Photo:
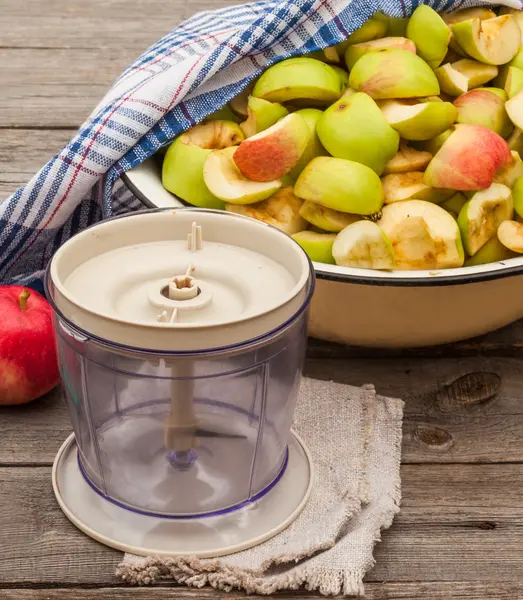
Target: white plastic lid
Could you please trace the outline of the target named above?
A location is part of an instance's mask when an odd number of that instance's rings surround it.
[[[149,211],[103,222],[76,235],[63,245],[54,256],[50,268],[56,305],[66,319],[91,334],[110,342],[147,350],[174,351],[205,350],[243,343],[278,328],[298,311],[307,298],[310,264],[304,252],[291,238],[274,228],[250,218],[230,213],[192,209]]]

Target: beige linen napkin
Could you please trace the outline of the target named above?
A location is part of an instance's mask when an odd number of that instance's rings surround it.
[[[303,378],[293,427],[309,447],[316,473],[314,488],[306,507],[293,524],[273,538],[254,548],[217,559],[139,557],[126,553],[116,573],[125,581],[135,584],[150,584],[168,580],[194,587],[210,586],[227,591],[238,588],[248,593],[271,594],[279,591],[300,589],[316,590],[325,595],[363,595],[363,575],[374,566],[373,546],[380,538],[380,531],[390,526],[400,504],[400,463],[403,404],[401,400],[378,396],[371,384],[358,388],[337,383]]]

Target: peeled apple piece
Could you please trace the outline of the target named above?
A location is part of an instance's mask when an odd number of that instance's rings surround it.
[[[420,5],[415,10],[411,16],[408,23],[406,33],[407,37],[414,42],[419,56],[428,63],[430,67],[434,69],[438,67],[446,56],[451,35],[449,28],[439,14],[427,5]]]
[[[497,236],[499,240],[505,247],[513,252],[520,254],[523,253],[523,224],[510,220],[506,220],[500,224],[497,232]]]
[[[350,214],[330,209],[310,201],[304,201],[299,211],[300,216],[312,225],[323,231],[337,233],[349,225],[361,219],[359,215]]]
[[[383,204],[383,191],[380,179],[372,169],[359,163],[342,159],[327,157],[317,157],[310,162],[301,173],[294,187],[294,193],[299,197],[332,209],[348,213],[362,215],[371,215],[379,212]]]
[[[311,103],[330,104],[339,98],[343,90],[341,78],[333,68],[325,63],[311,58],[299,57],[282,61],[270,67],[259,78],[251,95],[268,101],[282,103],[300,99],[306,99]]]
[[[267,182],[258,182],[248,179],[243,176],[233,160],[237,147],[230,147],[225,149],[212,151],[205,160],[203,167],[203,178],[209,190],[217,197],[223,201],[232,204],[253,204],[269,198],[282,187],[282,182],[278,180]]]
[[[399,134],[390,126],[382,112],[371,97],[363,93],[356,93],[346,97],[342,98],[326,109],[317,124],[317,133],[321,142],[328,152],[335,157],[359,162],[373,169],[376,173],[381,174],[387,162],[397,153],[399,145]]]
[[[347,267],[373,269],[388,270],[394,269],[395,262],[392,245],[383,231],[376,223],[366,220],[362,220],[348,226],[337,235],[332,248],[332,254],[337,265]]]
[[[366,93],[375,99],[407,98],[438,95],[440,91],[438,80],[429,65],[418,56],[402,49],[389,49],[378,52],[367,53],[358,60],[353,67],[350,74],[350,85],[354,90]]]
[[[336,235],[332,233],[321,233],[310,231],[301,231],[292,235],[292,237],[303,249],[307,254],[311,261],[326,264],[334,264],[334,259],[332,254],[332,250],[336,237]]]
[[[402,270],[431,270],[458,267],[462,266],[464,261],[464,254],[460,234],[457,223],[449,213],[439,206],[422,200],[409,200],[388,205],[383,208],[382,217],[377,223],[391,242],[394,250],[395,262],[395,268]]]
[[[202,208],[223,209],[223,201],[210,191],[205,183],[203,175],[203,167],[206,160],[214,149],[221,149],[238,144],[245,138],[238,124],[230,121],[213,120],[195,126],[178,137],[168,148],[163,161],[162,170],[162,185],[169,191],[188,203]]]
[[[299,214],[303,201],[296,197],[291,186],[286,186],[279,190],[267,199],[254,204],[246,205],[226,204],[225,208],[227,211],[251,217],[271,225],[290,235],[306,229],[307,223]]]
[[[509,14],[485,20],[477,18],[456,23],[451,26],[453,35],[460,47],[471,57],[488,64],[499,65],[507,63],[515,56],[519,49],[521,35],[520,30],[514,18]]]
[[[495,183],[485,190],[475,193],[472,197],[462,208],[458,217],[458,224],[460,229],[464,247],[469,256],[473,256],[489,239],[495,235],[499,226],[503,221],[511,219],[513,215],[513,201],[510,189],[502,184]]]

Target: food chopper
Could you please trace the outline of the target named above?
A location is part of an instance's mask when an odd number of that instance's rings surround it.
[[[248,217],[211,210],[190,208],[150,210],[108,219],[75,235],[56,252],[46,274],[46,292],[55,312],[55,329],[64,392],[74,432],[64,443],[55,459],[52,476],[55,495],[64,513],[82,531],[106,545],[140,555],[213,557],[233,553],[263,542],[288,526],[306,505],[313,481],[313,469],[306,446],[291,429],[306,347],[308,307],[314,287],[314,271],[305,253],[291,238],[272,227]]]

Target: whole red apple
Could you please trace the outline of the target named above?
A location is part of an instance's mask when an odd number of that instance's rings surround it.
[[[13,405],[27,403],[41,396],[56,386],[59,381],[59,374],[53,326],[53,311],[46,299],[37,292],[21,286],[0,286],[0,405]]]

